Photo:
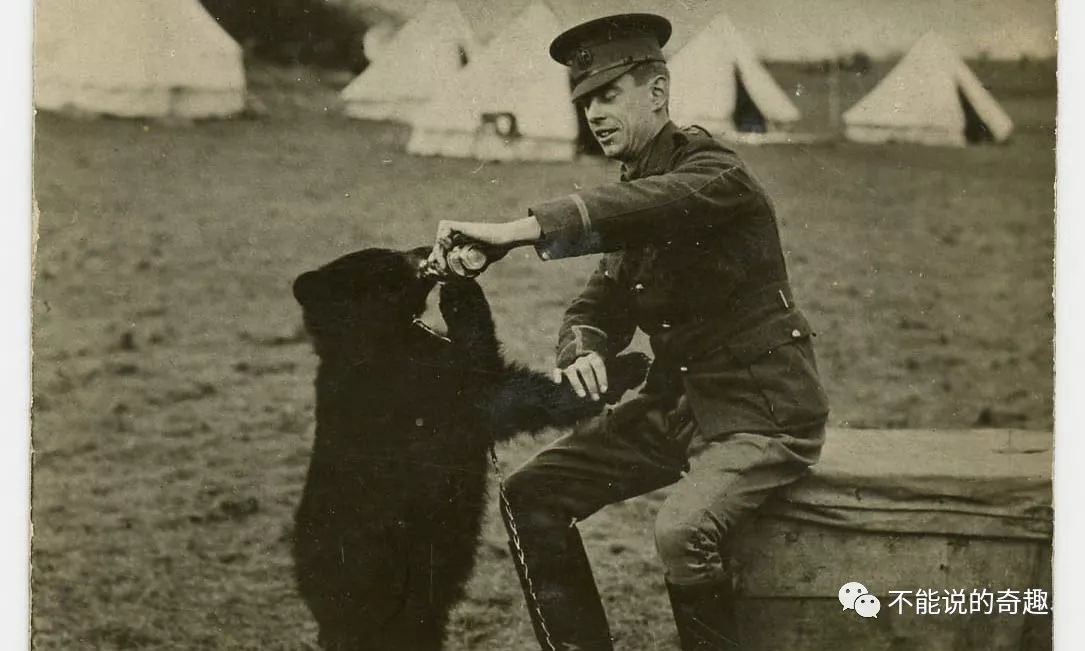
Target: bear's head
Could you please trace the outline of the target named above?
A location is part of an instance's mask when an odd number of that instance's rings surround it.
[[[368,352],[372,346],[383,346],[402,336],[425,309],[427,297],[436,281],[421,271],[430,249],[421,247],[406,251],[374,248],[358,251],[341,257],[317,269],[301,274],[293,284],[293,294],[302,307],[305,326],[313,340],[317,353],[323,357],[327,354],[339,356]]]

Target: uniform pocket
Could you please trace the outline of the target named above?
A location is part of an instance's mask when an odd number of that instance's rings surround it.
[[[811,327],[801,312],[791,311],[774,317],[768,321],[748,330],[728,337],[726,348],[737,361],[745,365],[752,364],[783,345],[804,340],[808,341],[813,334]]]
[[[736,361],[748,368],[751,379],[765,399],[773,422],[780,427],[797,427],[824,421],[829,411],[828,400],[820,381],[811,339],[814,332],[805,318],[799,311],[790,311],[752,329],[730,338],[727,348]]]

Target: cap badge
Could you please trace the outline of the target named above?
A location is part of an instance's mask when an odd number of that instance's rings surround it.
[[[588,68],[593,62],[594,58],[592,52],[585,48],[581,48],[575,53],[574,59],[577,66],[581,68]]]

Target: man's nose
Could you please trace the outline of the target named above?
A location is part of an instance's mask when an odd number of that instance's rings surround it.
[[[592,124],[597,123],[603,120],[605,116],[604,115],[599,102],[597,98],[591,98],[585,105],[584,111],[586,120]]]

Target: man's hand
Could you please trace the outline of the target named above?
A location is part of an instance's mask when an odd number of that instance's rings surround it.
[[[448,270],[447,254],[455,246],[470,243],[482,244],[486,249],[491,261],[499,259],[505,255],[509,249],[537,241],[541,233],[538,223],[533,216],[515,221],[494,223],[486,222],[463,222],[447,220],[440,221],[437,229],[435,245],[427,263],[440,274],[446,274]]]
[[[583,398],[589,395],[593,401],[598,401],[601,395],[608,390],[606,367],[602,356],[595,352],[591,352],[578,358],[571,364],[564,369],[554,369],[552,373],[552,380],[557,384],[561,383],[563,377],[567,379],[578,396]]]

